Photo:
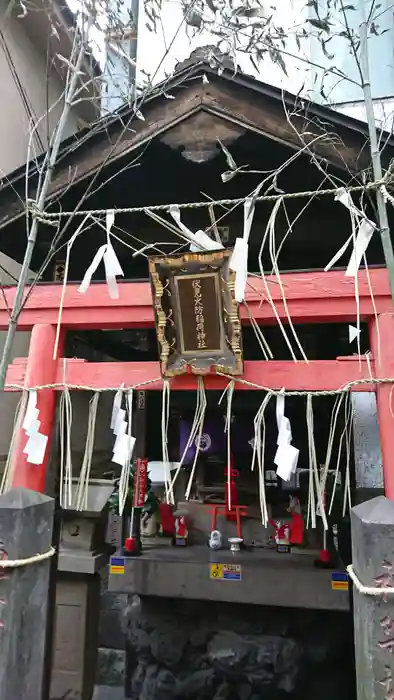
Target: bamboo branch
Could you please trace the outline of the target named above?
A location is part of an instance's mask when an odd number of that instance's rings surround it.
[[[382,170],[380,154],[378,144],[376,124],[374,113],[371,85],[369,67],[369,58],[367,41],[368,35],[368,25],[367,21],[363,21],[360,25],[360,64],[362,76],[362,86],[367,117],[370,145],[371,158],[374,177],[377,181],[382,178]],[[391,295],[394,303],[394,253],[391,241],[390,234],[386,203],[379,187],[376,194],[380,233],[385,261],[388,272]]]
[[[48,163],[43,182],[39,194],[36,208],[38,214],[44,211],[47,194],[50,186],[59,150],[71,108],[74,95],[80,79],[80,70],[85,52],[85,47],[82,38],[74,69],[71,73],[62,113],[50,141],[48,152]],[[22,307],[24,293],[28,278],[32,258],[36,242],[38,230],[38,220],[34,215],[28,238],[26,248],[16,292],[13,308],[9,320],[7,333],[0,365],[0,390],[4,390],[6,375],[11,359],[11,355],[17,327],[19,313]]]

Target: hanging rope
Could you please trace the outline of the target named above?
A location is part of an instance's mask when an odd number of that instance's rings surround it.
[[[258,261],[260,274],[264,284],[266,296],[273,312],[283,337],[294,362],[297,362],[297,358],[293,350],[293,348],[277,310],[265,274],[263,264],[263,252],[266,241],[270,239],[271,232],[274,227],[276,217],[281,201],[279,198],[275,203],[273,208],[264,233],[258,256]]]
[[[321,491],[324,495],[325,492],[327,479],[331,461],[333,447],[339,412],[342,407],[345,395],[343,394],[336,397],[331,415],[326,455],[321,477]]]
[[[71,441],[72,417],[72,402],[69,390],[66,386],[61,395],[59,405],[59,416],[60,448],[60,503],[61,507],[66,509],[71,507],[72,503],[72,464]]]
[[[63,281],[60,301],[57,322],[56,333],[53,354],[53,360],[57,358],[58,349],[61,327],[61,321],[64,303],[64,300],[67,287],[68,275],[71,250],[76,239],[83,230],[90,215],[87,214],[70,239],[67,244],[66,256]]]
[[[228,510],[231,511],[231,465],[232,461],[231,456],[231,433],[232,411],[232,404],[235,385],[235,381],[231,381],[228,386],[226,390],[227,402],[226,417],[225,430],[227,437],[227,486],[228,506]],[[219,402],[220,404],[221,398]]]
[[[316,450],[314,436],[314,423],[312,397],[309,393],[307,397],[306,417],[308,436],[309,466],[309,485],[308,502],[307,527],[310,521],[312,528],[316,528],[316,513],[318,513],[322,519],[324,529],[327,531],[328,527],[325,510],[323,495],[321,491],[319,473],[316,455]]]
[[[131,433],[132,429],[133,403],[133,390],[129,390],[126,395],[127,427],[127,452],[124,457],[119,482],[119,515],[122,517],[129,493],[132,458],[132,452],[134,447],[135,441],[133,441]],[[134,505],[133,509],[131,521],[133,520]]]
[[[202,435],[203,431],[207,402],[203,378],[199,375],[198,380],[197,400],[195,429],[196,435],[195,442],[196,448],[191,471],[185,493],[185,499],[189,500],[194,477],[197,462],[200,451]]]
[[[170,384],[168,379],[163,379],[162,402],[161,430],[162,442],[162,458],[164,466],[164,478],[166,501],[169,504],[174,505],[175,503],[173,491],[170,487],[171,483],[171,474],[169,458],[168,443],[168,433],[170,410]]]
[[[214,205],[221,206],[233,206],[244,203],[246,197],[243,197],[234,199],[206,200],[198,202],[193,202],[155,205],[121,208],[116,208],[114,213],[119,214],[126,213],[128,214],[161,211],[169,211],[171,207],[181,209],[187,209],[208,208]],[[108,209],[97,209],[87,210],[79,209],[75,211],[45,212],[38,211],[37,202],[28,198],[26,208],[38,221],[47,222],[67,217],[101,215],[105,215]],[[255,198],[255,202],[264,201],[276,202],[279,199],[299,199],[334,195],[338,192],[338,188],[326,188],[328,189],[309,190],[296,192],[271,195],[260,195]],[[383,186],[390,184],[392,177],[391,173],[387,172],[386,176],[380,180],[363,185],[351,186],[346,188],[346,192],[366,192],[376,190]]]
[[[203,383],[203,377],[198,377],[197,383],[196,402],[196,406],[191,429],[189,436],[182,455],[174,476],[170,484],[170,489],[173,490],[176,481],[178,477],[185,460],[188,451],[195,440],[199,429],[200,421],[201,392],[201,381]],[[199,444],[196,444],[196,449],[198,452],[200,448]]]
[[[88,489],[91,467],[93,454],[96,420],[99,397],[99,393],[97,391],[89,402],[89,408],[88,425],[84,456],[80,473],[75,493],[75,509],[79,511],[87,509]]]
[[[282,301],[290,329],[294,339],[304,361],[308,363],[308,359],[304,351],[294,326],[292,322],[285,294],[278,264],[278,256],[276,253],[276,247],[275,226],[277,214],[283,201],[280,199],[275,203],[269,222],[269,251],[272,264],[272,268],[277,280],[279,287]]]
[[[353,418],[354,418],[353,411],[353,406],[349,395],[347,398],[347,411],[345,429],[346,458],[345,478],[344,495],[342,515],[344,518],[347,508],[351,509],[350,473],[351,449]]]
[[[254,469],[257,455],[259,483],[259,499],[263,526],[266,527],[268,523],[269,518],[266,498],[265,483],[265,436],[266,432],[265,413],[266,408],[272,396],[272,392],[268,392],[261,405],[254,419],[254,440],[253,455],[251,467],[252,472]]]

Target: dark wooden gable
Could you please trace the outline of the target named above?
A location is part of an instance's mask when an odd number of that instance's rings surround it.
[[[64,191],[93,176],[98,168],[109,166],[147,145],[154,139],[161,140],[172,148],[179,149],[188,160],[201,163],[216,154],[219,139],[229,146],[247,131],[279,143],[297,151],[309,142],[311,151],[331,165],[347,173],[346,179],[370,166],[370,158],[367,145],[367,130],[366,125],[332,111],[304,101],[246,76],[234,76],[227,70],[220,77],[207,65],[201,64],[175,74],[165,85],[158,86],[145,101],[142,107],[143,119],[132,118],[130,109],[125,109],[109,120],[97,123],[81,134],[68,139],[64,144],[50,188],[49,199],[60,196]],[[0,228],[23,213],[25,168],[15,173],[0,189]],[[34,199],[36,176],[32,165],[30,183],[30,197]],[[387,138],[384,159],[388,161],[393,152],[393,144]]]

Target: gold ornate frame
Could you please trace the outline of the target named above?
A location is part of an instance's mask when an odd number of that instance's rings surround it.
[[[242,329],[240,319],[239,306],[234,297],[235,273],[229,269],[229,263],[232,253],[232,249],[196,253],[187,253],[163,257],[154,256],[149,258],[149,269],[162,376],[170,377],[190,372],[196,375],[203,375],[216,371],[235,376],[243,375]],[[206,277],[215,276],[215,294],[209,300],[209,308],[213,302],[220,318],[218,333],[220,337],[220,348],[182,352],[180,339],[183,335],[183,320],[180,306],[177,279]]]

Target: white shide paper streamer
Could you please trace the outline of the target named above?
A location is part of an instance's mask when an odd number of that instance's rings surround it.
[[[244,204],[244,219],[243,238],[236,238],[234,250],[230,262],[230,269],[236,273],[235,286],[235,300],[240,304],[244,299],[248,273],[248,243],[254,216],[255,208],[255,198],[250,197],[245,199]]]
[[[80,286],[77,291],[82,294],[86,293],[90,285],[93,276],[102,260],[104,264],[105,273],[108,290],[109,295],[111,299],[119,299],[119,292],[116,278],[124,274],[112,245],[110,238],[110,232],[114,222],[115,216],[114,210],[108,210],[106,217],[107,242],[97,250],[92,262],[86,271]]]
[[[278,430],[277,449],[274,459],[274,463],[277,467],[276,473],[278,477],[287,482],[291,479],[292,475],[296,472],[299,454],[299,450],[292,445],[292,435],[290,421],[285,415],[285,398],[284,393],[277,396],[276,411],[277,426]]]
[[[28,439],[24,449],[23,453],[27,455],[27,459],[28,463],[36,465],[41,465],[44,460],[48,439],[49,437],[39,431],[41,423],[39,419],[39,410],[37,407],[37,391],[30,390],[25,416],[23,421],[22,428],[25,432]]]
[[[339,201],[342,204],[349,210],[351,221],[352,233],[323,270],[328,272],[342,256],[353,241],[353,250],[345,275],[349,277],[356,277],[361,261],[366,251],[376,226],[373,222],[368,219],[363,212],[354,205],[351,195],[345,188],[339,188],[335,196],[335,201]]]
[[[169,212],[172,217],[186,238],[191,242],[190,251],[193,252],[197,252],[223,249],[224,246],[216,240],[210,238],[204,231],[200,230],[194,233],[181,222],[180,208],[176,205],[169,206]]]

